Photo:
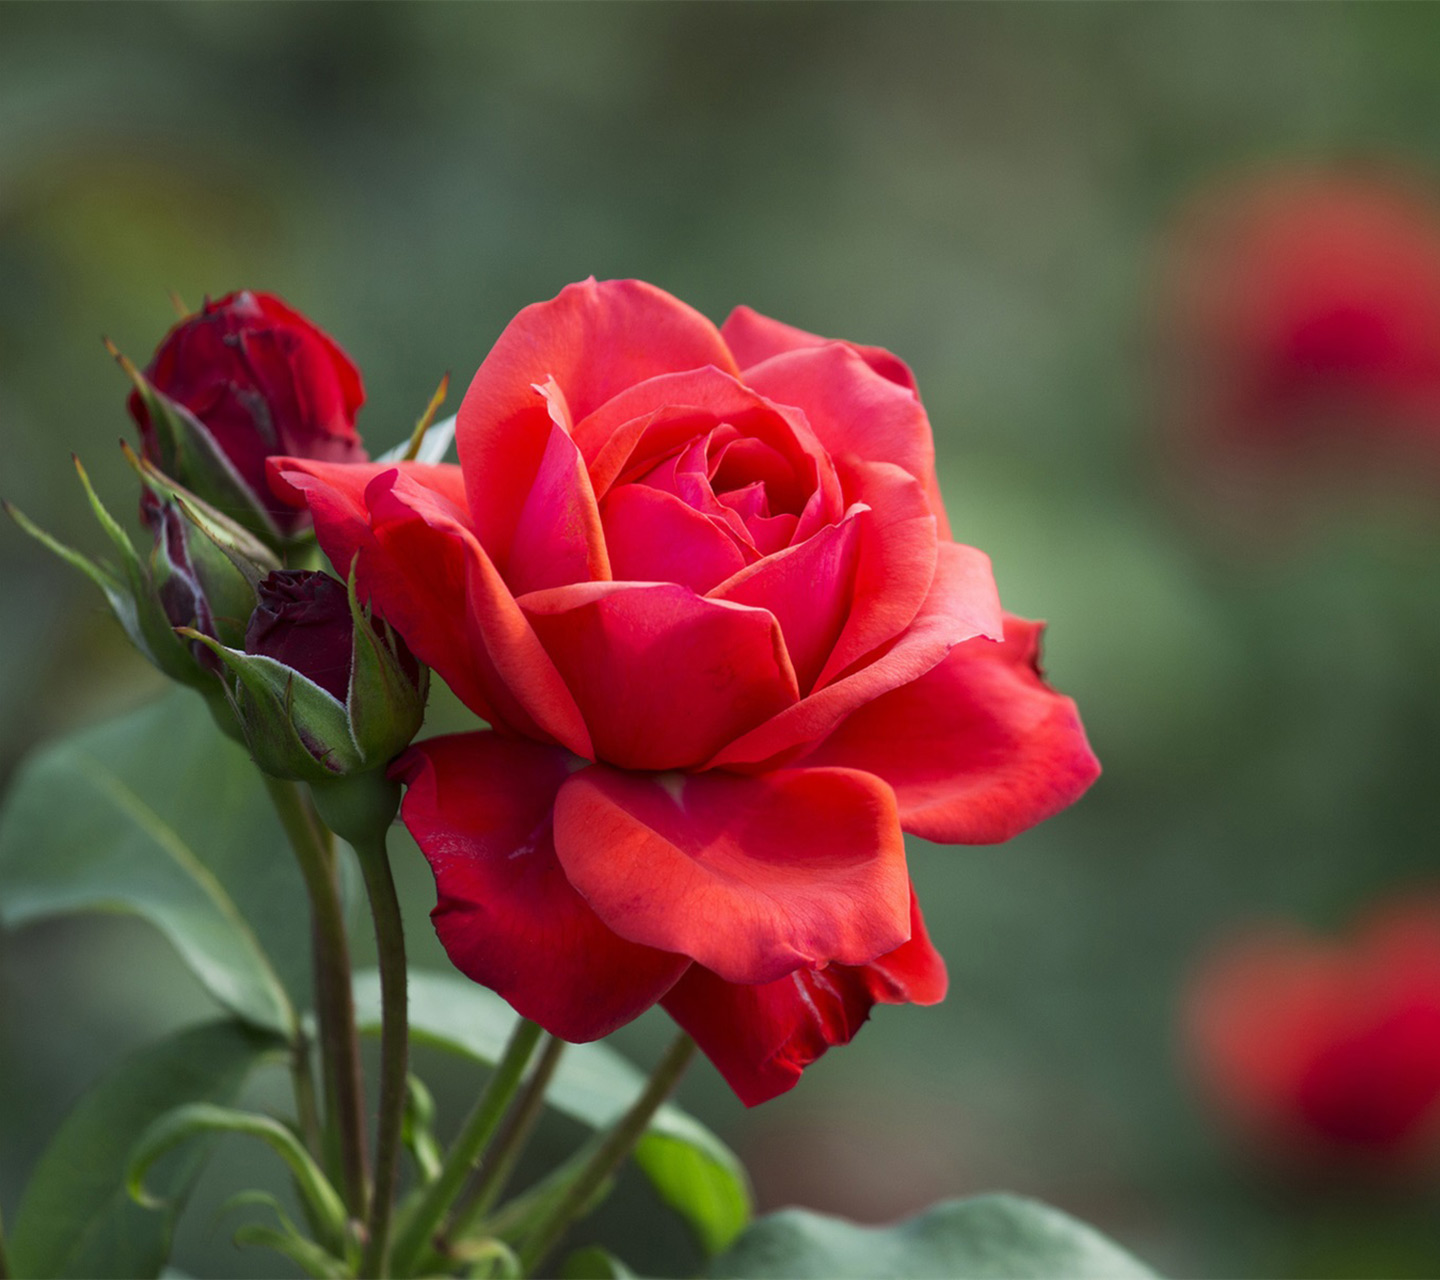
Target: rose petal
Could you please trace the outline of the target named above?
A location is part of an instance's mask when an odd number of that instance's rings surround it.
[[[482,732],[427,740],[412,747],[393,768],[408,784],[402,816],[435,875],[438,899],[431,918],[449,958],[463,973],[500,994],[521,1014],[563,1039],[578,1042],[601,1038],[646,1010],[673,985],[689,964],[687,958],[628,942],[605,927],[567,880],[553,852],[553,804],[556,792],[578,762],[564,750]]]
[[[647,485],[629,485],[610,490],[600,507],[612,572],[616,580],[677,583],[701,595],[742,568],[745,562],[735,539],[715,518],[706,516],[673,494]]]
[[[611,573],[599,512],[584,463],[573,441],[559,425],[552,424],[547,443],[532,485],[518,514],[505,577],[515,595],[579,581],[610,579]]]
[[[793,770],[754,777],[718,773],[642,775],[596,765],[567,780],[556,802],[556,850],[567,875],[605,923],[625,938],[689,956],[730,982],[771,982],[798,968],[837,963],[862,964],[893,950],[910,936],[903,843],[890,790],[871,775],[847,770]]]
[[[366,491],[377,553],[369,564],[362,555],[361,574],[380,611],[420,657],[450,682],[463,672],[465,684],[451,684],[458,696],[485,718],[531,736],[558,742],[580,755],[589,756],[594,749],[575,701],[483,547],[455,516],[452,505],[439,503],[430,492],[396,475],[378,477]]]
[[[991,843],[1005,841],[1074,803],[1098,776],[1099,766],[1088,744],[1073,701],[1054,692],[1040,676],[1038,653],[1042,625],[1007,616],[1003,644],[980,638],[958,646],[926,675],[861,706],[803,762],[866,769],[894,787],[904,829],[943,843]]]
[[[775,320],[741,305],[733,311],[721,327],[721,333],[742,371],[783,352],[824,345],[834,341]],[[918,394],[914,376],[907,364],[884,348],[847,342],[843,344],[856,352],[873,369],[887,380]]]
[[[630,280],[598,282],[591,280],[566,287],[554,300],[525,308],[508,325],[476,373],[458,412],[457,443],[477,535],[503,571],[507,571],[517,522],[549,441],[555,395],[535,389],[555,384],[576,423],[623,390],[661,374],[713,366],[732,373],[739,372],[713,323],[674,297],[650,285]]]
[[[521,597],[519,604],[579,706],[594,744],[595,758],[633,769],[668,769],[695,766],[732,739],[798,699],[798,691],[777,622],[768,612],[708,599],[676,584],[612,583],[577,584]]]
[[[860,521],[859,555],[854,578],[851,610],[816,682],[822,687],[900,633],[914,621],[934,579],[938,552],[937,524],[918,481],[893,464],[852,461],[843,466],[843,479],[852,499],[864,502],[871,509]]]
[[[314,519],[317,540],[339,575],[347,576],[357,548],[368,540],[369,517],[363,494],[375,476],[396,469],[451,504],[458,519],[464,511],[464,479],[460,468],[453,464],[432,465],[413,462],[339,464],[316,461],[312,459],[282,456],[269,458],[266,469],[270,488],[276,498],[297,509],[309,508]]]
[[[861,522],[868,512],[860,511],[811,538],[741,569],[710,592],[711,597],[767,610],[777,617],[801,692],[809,690],[834,647],[851,604]]]
[[[942,541],[937,548],[936,574],[923,604],[910,626],[889,648],[867,665],[836,679],[724,747],[708,762],[708,766],[742,767],[747,770],[796,755],[831,732],[847,715],[891,690],[915,680],[940,663],[954,646],[978,635],[1002,637],[1003,620],[988,558],[974,548]]]
[[[747,1106],[757,1105],[793,1088],[805,1068],[832,1047],[848,1043],[868,1018],[875,1003],[934,1005],[944,998],[948,981],[943,960],[931,943],[911,891],[911,939],[892,952],[865,966],[832,965],[825,970],[798,970],[772,983],[753,985],[730,984],[699,965],[692,966],[660,1003],[695,1041]]]
[[[824,447],[839,460],[849,456],[866,461],[896,463],[921,482],[943,538],[950,534],[935,472],[934,444],[929,420],[917,395],[874,371],[857,352],[844,344],[834,343],[780,353],[745,371],[745,382],[771,400],[800,408]]]

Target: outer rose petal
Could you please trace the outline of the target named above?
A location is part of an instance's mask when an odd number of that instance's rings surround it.
[[[641,775],[594,765],[566,781],[556,802],[556,850],[567,875],[605,923],[625,938],[689,956],[730,982],[771,983],[798,968],[838,963],[863,964],[894,949],[910,935],[903,842],[890,790],[871,775],[849,770],[793,770],[750,778],[720,773]]]
[[[929,592],[910,627],[875,660],[830,683],[723,748],[708,764],[748,769],[795,756],[831,732],[847,715],[891,690],[915,680],[940,663],[955,645],[980,635],[998,638],[1003,634],[1003,620],[988,558],[976,549],[943,541],[938,547],[935,577]]]
[[[272,493],[280,500],[301,510],[308,506],[314,518],[317,540],[339,575],[346,576],[357,549],[366,542],[369,518],[364,496],[368,484],[378,475],[396,470],[439,495],[455,508],[457,516],[464,511],[464,479],[460,468],[452,463],[436,465],[406,462],[340,464],[316,461],[306,458],[280,456],[267,459],[267,476]]]
[[[977,639],[955,647],[939,667],[858,709],[803,762],[862,768],[884,779],[894,788],[904,830],[943,843],[999,843],[1059,812],[1079,798],[1100,773],[1072,700],[1056,693],[1042,680],[1037,662],[1042,625],[1006,615],[1004,642]]]
[[[710,600],[674,584],[587,583],[526,595],[518,602],[580,708],[594,744],[594,758],[633,769],[667,769],[696,766],[738,734],[797,700],[798,691],[776,620],[766,611]]]
[[[431,915],[441,942],[457,969],[498,993],[520,1013],[566,1041],[598,1039],[643,1013],[677,980],[690,962],[684,957],[625,941],[605,927],[567,880],[554,854],[552,812],[555,793],[578,762],[563,750],[481,732],[426,740],[413,746],[393,768],[408,784],[402,817],[434,871],[439,899]]]
[[[839,342],[782,353],[745,370],[745,382],[771,400],[800,408],[825,447],[839,460],[851,456],[867,461],[898,464],[922,483],[943,537],[951,535],[936,476],[933,438],[929,419],[916,393],[876,372],[855,349]]]
[[[713,365],[734,375],[739,372],[712,322],[664,291],[639,281],[590,281],[565,287],[555,299],[527,307],[508,325],[476,373],[458,412],[457,443],[477,535],[504,572],[507,568],[516,526],[549,439],[556,389],[575,424],[623,390],[658,375]]]
[[[896,950],[863,967],[833,965],[821,971],[798,970],[775,982],[751,986],[728,983],[698,965],[693,966],[660,1003],[697,1043],[748,1107],[758,1105],[794,1087],[805,1068],[832,1047],[849,1043],[877,1003],[935,1004],[944,998],[948,982],[943,960],[932,945],[911,891],[911,939]]]
[[[551,738],[586,756],[593,749],[578,708],[483,548],[467,527],[459,467],[406,465],[330,466],[286,458],[274,472],[277,494],[307,501],[314,514],[320,544],[342,574],[359,553],[356,585],[406,640],[413,653],[442,676],[466,705],[488,720],[540,738]]]
[[[783,352],[824,345],[833,341],[776,320],[741,305],[733,311],[721,327],[721,334],[743,370]],[[872,369],[888,380],[918,394],[913,373],[905,362],[884,348],[846,342]]]

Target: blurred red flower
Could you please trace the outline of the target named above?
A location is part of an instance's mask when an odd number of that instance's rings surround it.
[[[1217,1108],[1254,1146],[1277,1158],[1327,1157],[1329,1163],[1362,1163],[1399,1169],[1440,1153],[1440,899],[1402,899],[1374,910],[1344,939],[1322,941],[1282,922],[1260,926],[1217,947],[1198,967],[1184,1000],[1184,1041],[1197,1081]]]
[[[947,842],[998,842],[1071,804],[1098,773],[1073,704],[1041,680],[1038,625],[1002,614],[986,556],[951,540],[936,480],[930,426],[908,368],[886,351],[818,338],[740,308],[721,330],[675,298],[640,281],[588,282],[520,313],[481,365],[458,413],[459,466],[340,466],[292,458],[274,464],[276,492],[312,509],[320,543],[342,574],[355,562],[359,590],[492,730],[419,742],[402,760],[405,820],[437,876],[436,929],[454,964],[552,1032],[572,1041],[599,1038],[661,1001],[749,1104],[789,1089],[809,1062],[852,1037],[877,1003],[939,1001],[947,980],[910,891],[901,831]]]
[[[1418,458],[1440,465],[1440,203],[1418,179],[1378,168],[1370,172],[1275,170],[1202,193],[1179,218],[1165,262],[1161,324],[1168,375],[1169,415],[1188,454],[1211,467],[1258,471],[1389,466]]]

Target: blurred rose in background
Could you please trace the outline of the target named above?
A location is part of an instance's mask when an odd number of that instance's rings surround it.
[[[1383,1175],[1414,1180],[1433,1178],[1440,1167],[1440,892],[1394,899],[1374,906],[1344,937],[1320,938],[1287,921],[1266,921],[1217,945],[1200,962],[1183,1000],[1183,1038],[1189,1069],[1210,1105],[1252,1154],[1301,1176]]]

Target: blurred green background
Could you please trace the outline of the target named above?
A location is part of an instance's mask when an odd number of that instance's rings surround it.
[[[1236,921],[1273,912],[1332,928],[1374,894],[1433,875],[1440,816],[1440,526],[1415,499],[1338,504],[1294,539],[1216,534],[1163,469],[1154,357],[1154,274],[1159,238],[1186,196],[1242,166],[1382,154],[1430,170],[1440,155],[1440,9],[1402,6],[211,4],[0,6],[0,491],[65,540],[95,552],[101,543],[66,458],[76,450],[117,510],[132,500],[116,437],[129,434],[122,377],[99,345],[102,332],[142,360],[172,321],[168,289],[190,302],[245,286],[278,291],[337,337],[362,367],[370,397],[359,426],[375,452],[401,439],[445,369],[461,388],[511,314],[586,275],[645,277],[719,319],[741,302],[807,329],[889,347],[912,363],[932,418],[955,536],[989,551],[1008,607],[1049,621],[1050,677],[1078,701],[1107,774],[1079,807],[1002,848],[912,848],[912,869],[953,986],[940,1009],[884,1008],[853,1045],[822,1060],[793,1093],[747,1114],[702,1063],[681,1096],[748,1159],[764,1206],[793,1202],[883,1221],[942,1197],[1000,1188],[1035,1194],[1094,1222],[1173,1275],[1316,1275],[1440,1273],[1440,1207],[1426,1190],[1297,1189],[1246,1165],[1195,1101],[1174,1043],[1177,992],[1197,953]],[[138,923],[89,919],[0,937],[0,1205],[12,1211],[27,1170],[68,1105],[122,1051],[208,1008],[163,944]],[[159,678],[130,652],[89,587],[9,526],[0,529],[0,773],[34,743],[155,695]],[[627,1183],[601,1229],[633,1264],[667,1274],[696,1256],[638,1185]],[[213,1212],[236,1178],[204,1187],[176,1261],[197,1277],[281,1266],[263,1255],[235,1255]],[[429,876],[409,843],[398,850],[418,959],[443,964],[424,918]],[[454,1065],[425,1056],[448,1118],[459,1116],[475,1081]],[[622,1033],[622,1047],[649,1062],[669,1030],[657,1014]],[[560,1123],[543,1133],[541,1156],[576,1140]],[[226,1157],[265,1164],[233,1142]]]

